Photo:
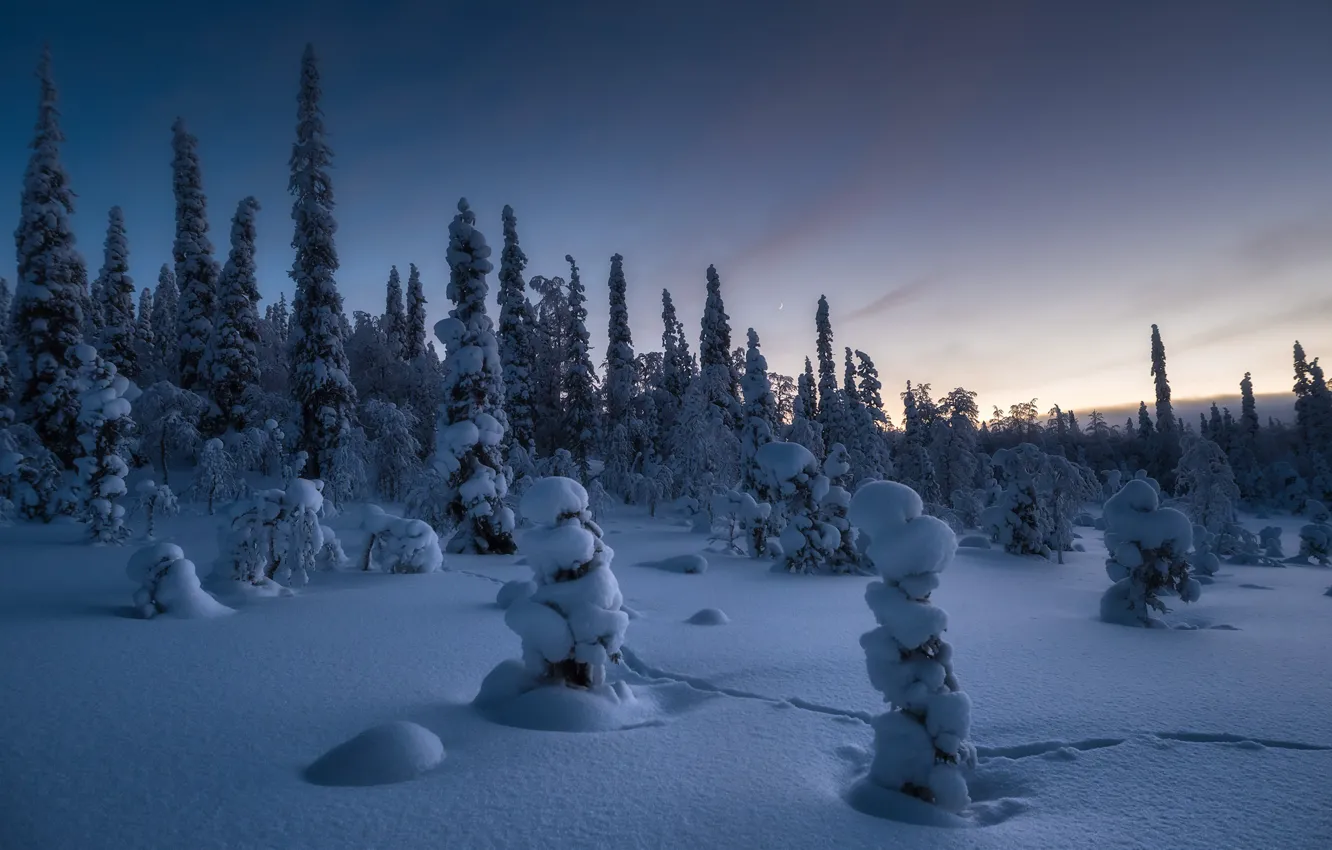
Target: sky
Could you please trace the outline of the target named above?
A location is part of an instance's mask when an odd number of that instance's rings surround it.
[[[680,0],[670,3],[415,0],[109,4],[77,1],[7,9],[0,42],[0,180],[8,182],[14,222],[38,97],[33,72],[43,43],[51,44],[67,142],[63,152],[77,197],[76,234],[92,269],[100,265],[107,209],[124,207],[136,281],[151,286],[173,240],[170,127],[178,114],[198,137],[214,242],[223,260],[230,218],[242,196],[259,197],[259,284],[267,299],[290,290],[291,199],[286,193],[301,47],[312,41],[320,57],[326,121],[334,148],[341,287],[348,310],[381,311],[389,265],[421,267],[432,321],[445,316],[447,223],[465,195],[499,256],[501,207],[514,206],[531,274],[566,275],[565,253],[577,258],[587,287],[594,358],[605,352],[609,255],[624,254],[632,331],[639,350],[661,347],[660,290],[669,288],[696,344],[708,264],[717,264],[737,346],[754,326],[772,368],[793,375],[814,351],[814,310],[820,293],[829,297],[836,344],[870,353],[890,394],[909,380],[977,391],[982,411],[1027,400],[1081,411],[1151,399],[1150,324],[1160,324],[1176,398],[1232,397],[1247,370],[1260,394],[1289,392],[1292,341],[1332,358],[1332,5],[1326,2],[1077,0],[978,2]]]

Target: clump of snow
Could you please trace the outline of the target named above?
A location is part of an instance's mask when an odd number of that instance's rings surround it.
[[[533,686],[531,671],[520,661],[512,659],[502,662],[487,675],[475,700],[476,705],[494,722],[504,725],[541,731],[592,733],[614,731],[641,724],[660,713],[657,704],[650,698],[640,698],[624,681],[614,681],[589,689],[554,686]]]
[[[223,605],[202,589],[193,562],[185,558],[181,547],[170,543],[157,543],[138,550],[130,558],[127,569],[128,577],[140,585],[134,594],[135,610],[147,620],[159,614],[188,619],[215,617],[233,613],[232,609]]]
[[[530,598],[537,588],[536,584],[529,580],[514,580],[503,584],[497,594],[496,603],[501,609],[507,609],[516,601]]]
[[[883,579],[868,585],[865,598],[879,626],[861,637],[871,684],[882,693],[891,710],[874,718],[875,749],[868,776],[870,782],[934,804],[947,812],[959,812],[971,802],[962,770],[975,764],[975,750],[967,740],[970,726],[970,702],[953,673],[951,647],[941,636],[948,626],[946,613],[930,604],[930,596],[956,551],[956,537],[946,523],[923,513],[923,504],[917,492],[897,482],[875,482],[864,485],[853,498],[849,513],[850,522],[865,530],[871,540],[866,553]]]
[[[1126,625],[1153,625],[1150,609],[1165,613],[1169,610],[1159,598],[1163,591],[1175,592],[1185,602],[1196,601],[1201,591],[1201,584],[1190,576],[1186,554],[1194,542],[1192,524],[1181,511],[1159,507],[1158,493],[1145,478],[1134,478],[1105,503],[1106,532],[1105,541],[1110,557],[1106,563],[1107,574],[1115,583],[1104,595],[1101,604],[1101,618],[1107,622]]]
[[[719,609],[713,608],[704,608],[689,617],[686,622],[690,624],[708,626],[724,625],[729,623],[730,619],[724,612]]]
[[[365,511],[362,526],[370,535],[362,561],[363,569],[394,573],[428,573],[438,571],[444,562],[437,533],[427,523],[418,519],[408,519],[390,514],[377,505],[368,505]]]
[[[522,547],[534,575],[535,591],[527,598],[514,600],[505,613],[505,621],[522,639],[523,657],[529,690],[548,685],[592,689],[606,696],[606,665],[619,662],[628,617],[621,609],[623,599],[610,565],[614,552],[603,542],[601,528],[591,519],[585,489],[573,479],[553,477],[536,481],[523,496],[521,512],[537,526],[523,535]]]
[[[305,770],[305,779],[313,784],[328,786],[373,786],[409,781],[438,766],[445,756],[443,744],[437,735],[420,725],[404,721],[396,721],[369,729],[327,752]]]
[[[650,567],[669,572],[688,574],[701,574],[707,571],[709,565],[705,556],[701,554],[684,554],[660,560],[640,563],[639,566]]]

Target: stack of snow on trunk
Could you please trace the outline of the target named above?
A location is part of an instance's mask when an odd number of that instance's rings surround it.
[[[556,698],[571,687],[615,703],[633,699],[623,681],[607,685],[607,665],[619,662],[628,621],[618,583],[610,568],[613,552],[603,541],[601,530],[591,517],[586,490],[576,480],[551,476],[535,482],[522,497],[521,512],[535,527],[523,535],[523,550],[534,574],[535,587],[530,596],[513,599],[505,614],[505,621],[522,639],[523,661],[505,661],[487,676],[476,703],[503,709],[509,701],[538,690]],[[508,715],[508,720],[519,725],[549,721]]]
[[[1202,585],[1190,575],[1190,566],[1186,556],[1193,542],[1193,527],[1187,516],[1177,510],[1160,507],[1158,493],[1147,480],[1134,478],[1105,503],[1104,515],[1107,525],[1105,544],[1110,556],[1106,563],[1107,574],[1115,584],[1106,591],[1100,604],[1103,621],[1125,625],[1150,626],[1158,624],[1151,616],[1152,609],[1165,614],[1169,610],[1159,597],[1164,592],[1174,592],[1185,602],[1197,601]]]
[[[872,785],[918,798],[954,814],[963,810],[970,802],[963,770],[974,765],[976,752],[969,742],[970,703],[953,673],[951,646],[941,638],[947,626],[947,614],[930,603],[930,596],[957,550],[956,536],[944,521],[924,514],[922,500],[913,489],[895,482],[872,482],[861,487],[850,504],[849,519],[869,536],[867,555],[883,580],[870,583],[864,596],[879,626],[861,637],[871,684],[882,693],[891,710],[874,719],[875,750],[868,777]]]

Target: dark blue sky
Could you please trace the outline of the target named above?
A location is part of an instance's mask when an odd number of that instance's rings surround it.
[[[1162,325],[1177,396],[1231,393],[1247,369],[1261,392],[1289,389],[1289,343],[1298,336],[1313,355],[1332,353],[1332,4],[1324,2],[803,2],[344,2],[236,3],[31,4],[7,13],[0,41],[0,174],[16,203],[36,106],[33,70],[42,42],[50,41],[68,141],[64,152],[78,198],[77,236],[95,270],[107,208],[125,207],[136,279],[148,285],[171,251],[170,124],[179,113],[199,138],[215,244],[224,252],[229,218],[243,195],[260,197],[260,284],[267,297],[290,289],[290,203],[285,193],[300,47],[313,40],[321,57],[327,121],[336,151],[341,284],[349,309],[379,309],[389,264],[422,266],[434,320],[445,313],[445,231],[458,196],[467,196],[496,245],[502,204],[515,206],[532,273],[563,274],[566,251],[578,258],[588,284],[594,346],[604,342],[608,256],[625,254],[633,329],[640,348],[659,345],[659,290],[667,285],[693,328],[701,312],[706,264],[717,263],[737,344],[754,325],[774,367],[791,373],[813,348],[813,302],[825,291],[831,300],[837,342],[871,351],[891,389],[907,379],[978,389],[984,408],[1032,397],[1082,409],[1149,396],[1148,325]]]

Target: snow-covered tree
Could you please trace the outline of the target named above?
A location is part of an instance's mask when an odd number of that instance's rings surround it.
[[[932,605],[930,598],[957,549],[955,534],[943,521],[924,514],[922,500],[912,489],[895,482],[873,482],[862,487],[852,500],[849,519],[871,537],[867,555],[882,578],[867,585],[865,599],[879,626],[861,637],[871,684],[883,694],[890,710],[874,719],[875,746],[868,779],[876,785],[921,799],[949,812],[960,813],[970,802],[964,771],[975,766],[975,749],[968,741],[971,705],[953,670],[952,646],[941,637],[948,626],[946,613]]]
[[[174,272],[169,265],[163,264],[159,272],[158,284],[154,291],[152,321],[155,339],[155,379],[173,381],[179,372],[179,293]]]
[[[1186,435],[1183,454],[1174,473],[1176,493],[1181,499],[1181,508],[1192,520],[1213,534],[1220,534],[1226,524],[1237,520],[1236,510],[1240,497],[1240,492],[1235,482],[1233,473],[1225,453],[1218,444],[1204,437]]]
[[[408,519],[389,514],[377,505],[367,505],[363,526],[369,537],[362,559],[362,570],[390,573],[428,573],[438,571],[444,562],[437,534],[428,523],[417,519]]]
[[[731,329],[721,293],[719,276],[714,266],[709,265],[707,272],[707,293],[701,327],[699,360],[700,368],[699,379],[702,383],[706,400],[719,410],[723,426],[732,431],[736,430],[742,417],[739,395],[739,375],[731,350]]]
[[[848,450],[841,443],[832,445],[822,466],[822,475],[830,481],[827,491],[820,501],[820,520],[836,529],[840,538],[837,547],[828,558],[828,565],[832,571],[840,573],[859,572],[863,561],[859,541],[860,531],[852,525],[849,518],[849,508],[852,498],[850,490],[852,467]]]
[[[571,254],[564,258],[570,265],[571,271],[568,286],[569,331],[564,355],[563,408],[565,443],[578,467],[578,478],[584,482],[590,481],[589,462],[596,432],[596,377],[590,354],[589,336],[586,326],[587,315],[584,291],[578,268]]]
[[[529,454],[535,445],[534,372],[536,315],[527,297],[524,275],[528,259],[519,244],[515,214],[507,204],[502,213],[504,244],[501,254],[499,276],[499,312],[498,334],[505,392],[505,409],[509,423],[509,452],[516,446]]]
[[[1045,467],[1045,457],[1038,447],[1028,442],[1015,447],[997,450],[993,456],[993,464],[998,473],[998,483],[1003,488],[994,504],[983,511],[981,517],[982,526],[988,530],[992,538],[1011,554],[1048,556],[1050,550],[1046,542],[1048,526],[1043,525],[1037,482]]]
[[[73,210],[73,193],[59,153],[64,137],[60,127],[56,89],[51,74],[50,49],[44,50],[39,67],[40,97],[37,123],[21,192],[19,225],[15,232],[18,271],[10,338],[10,367],[15,375],[13,397],[18,406],[21,420],[32,425],[43,444],[68,464],[80,453],[76,437],[78,404],[68,352],[82,341],[83,294],[80,276],[84,267],[77,250],[69,217]]]
[[[143,619],[150,619],[160,614],[188,618],[202,618],[230,614],[233,610],[223,605],[202,589],[193,562],[185,558],[182,548],[173,543],[154,543],[137,551],[130,559],[127,569],[128,578],[139,585],[134,594],[134,608]]]
[[[176,285],[179,291],[178,332],[179,379],[182,388],[208,395],[212,389],[203,361],[212,332],[219,272],[213,253],[197,148],[197,138],[186,130],[183,120],[178,118],[173,125],[173,183],[176,206],[176,233],[173,245]]]
[[[635,396],[636,366],[627,307],[627,285],[623,268],[623,256],[617,253],[612,256],[608,282],[609,304],[608,343],[605,368],[604,472],[602,476],[611,491],[628,497],[632,486],[632,470],[637,452],[635,442],[640,427],[633,417]]]
[[[838,411],[840,400],[836,367],[833,351],[833,334],[826,295],[820,295],[816,315],[816,347],[818,363],[818,420],[823,426],[827,439],[834,442],[840,441],[843,435],[836,433],[838,422]]]
[[[185,495],[189,500],[206,503],[208,515],[214,515],[218,502],[228,502],[240,498],[244,493],[246,488],[243,480],[238,476],[235,461],[220,439],[214,438],[204,443],[191,484]]]
[[[501,454],[506,429],[502,367],[492,322],[486,312],[487,274],[492,270],[489,245],[475,226],[475,215],[463,198],[449,230],[448,260],[451,273],[447,293],[455,306],[448,317],[435,325],[435,334],[446,347],[444,398],[436,436],[436,467],[447,483],[440,498],[447,503],[446,514],[457,528],[447,547],[453,553],[504,554],[515,552],[513,512],[504,503],[510,476]]]
[[[811,363],[808,356],[805,360],[805,370],[797,379],[797,393],[793,403],[792,421],[785,434],[786,440],[802,445],[817,458],[822,458],[825,453],[825,446],[822,434],[822,426],[817,420],[817,402],[816,387]]]
[[[403,359],[412,363],[425,354],[426,344],[426,302],[419,270],[413,262],[409,267],[405,332],[403,338]]]
[[[1107,574],[1114,583],[1101,600],[1101,616],[1104,621],[1120,624],[1148,626],[1152,624],[1151,611],[1169,612],[1159,596],[1163,591],[1175,592],[1185,602],[1197,601],[1201,590],[1199,582],[1191,577],[1187,554],[1192,544],[1192,524],[1184,514],[1173,509],[1160,507],[1157,492],[1144,480],[1132,479],[1106,502],[1104,512],[1107,527],[1104,539],[1110,556],[1106,563]]]
[[[791,573],[811,573],[821,571],[840,547],[840,534],[834,526],[822,520],[820,506],[829,489],[829,480],[822,474],[819,463],[808,450],[796,443],[772,442],[759,448],[757,458],[768,492],[779,493],[785,501],[781,508],[787,522],[780,536],[781,564]]]
[[[182,389],[167,381],[160,381],[147,388],[134,404],[139,418],[140,452],[149,457],[161,472],[164,485],[169,483],[169,469],[172,461],[183,456],[192,458],[200,446],[199,422],[207,410],[207,402],[196,394]]]
[[[928,506],[938,506],[942,501],[935,468],[928,448],[931,426],[920,403],[924,385],[913,387],[909,380],[901,396],[904,407],[903,433],[898,445],[894,467],[897,477],[920,495]]]
[[[58,513],[57,492],[61,483],[61,466],[55,455],[43,446],[37,433],[30,425],[14,423],[12,410],[0,406],[0,518],[7,522],[17,517],[48,522]]]
[[[385,336],[390,354],[396,359],[402,359],[406,344],[407,317],[404,305],[401,281],[397,266],[393,265],[390,270],[386,290],[385,312],[382,317],[381,327]]]
[[[536,481],[522,497],[521,514],[537,527],[524,533],[522,548],[531,567],[536,588],[530,597],[513,602],[505,613],[505,623],[522,638],[523,658],[529,674],[538,682],[594,689],[606,683],[606,665],[619,662],[629,617],[621,609],[623,599],[610,566],[614,553],[602,540],[602,531],[589,512],[587,493],[579,483],[567,478],[552,477]]]
[[[128,246],[122,209],[117,206],[111,207],[104,251],[104,262],[97,280],[97,289],[100,294],[96,304],[103,318],[102,333],[98,344],[99,352],[108,362],[115,366],[118,373],[131,381],[139,378],[139,362],[136,344],[134,296],[135,286],[128,272]]]
[[[339,473],[336,459],[346,457],[345,447],[352,438],[357,395],[349,376],[349,365],[343,346],[343,302],[334,277],[339,265],[334,239],[337,227],[333,215],[334,197],[329,173],[332,155],[326,139],[319,101],[321,93],[317,63],[312,45],[307,45],[302,59],[296,135],[290,160],[289,192],[295,197],[292,214],[295,225],[292,246],[297,252],[290,274],[296,286],[291,344],[293,390],[301,409],[300,448],[308,454],[308,475],[332,481]]]
[[[13,389],[13,376],[9,363],[8,352],[11,342],[10,320],[12,303],[8,282],[4,277],[0,275],[0,406],[5,405],[10,399]]]
[[[330,530],[319,523],[319,514],[323,509],[322,482],[294,478],[284,489],[260,490],[233,507],[229,524],[219,531],[219,554],[214,570],[214,575],[229,577],[264,594],[278,593],[278,582],[294,587],[304,586],[336,540]]]
[[[395,404],[372,399],[365,404],[363,418],[371,438],[375,488],[382,497],[395,502],[406,500],[411,487],[421,471],[420,446],[414,434],[417,416],[411,408],[401,408]]]
[[[248,423],[247,398],[257,389],[260,377],[258,353],[259,333],[256,305],[258,298],[255,258],[255,215],[260,207],[256,198],[247,197],[239,202],[231,227],[229,256],[221,274],[211,338],[204,361],[216,417],[214,431],[219,432],[230,428],[240,432]]]
[[[740,385],[744,396],[743,421],[740,438],[740,484],[742,492],[750,494],[760,503],[765,503],[773,496],[764,485],[767,480],[758,462],[758,452],[761,447],[773,441],[773,427],[776,414],[776,404],[768,378],[767,360],[761,352],[759,336],[751,327],[747,333],[746,369]],[[767,540],[780,534],[779,514],[774,516],[769,505],[769,512],[763,517],[756,517],[747,524],[750,556],[758,558],[767,555]]]
[[[78,345],[69,357],[78,367],[77,384],[80,390],[79,441],[84,453],[76,462],[80,477],[80,486],[90,524],[92,540],[101,543],[122,543],[129,533],[124,523],[125,507],[118,502],[127,492],[125,480],[128,474],[128,441],[134,430],[130,401],[125,396],[131,384],[126,377],[118,375],[114,365],[100,357],[91,345]]]
[[[156,523],[159,519],[172,517],[178,513],[179,505],[177,497],[168,485],[158,485],[150,479],[144,479],[136,485],[135,512],[143,515],[145,523],[144,530],[144,538],[150,540],[155,538]]]
[[[156,380],[158,376],[156,358],[157,339],[152,323],[154,305],[152,288],[144,287],[139,294],[138,307],[134,325],[134,337],[133,344],[137,361],[139,365],[139,373],[135,382],[142,385]]]

